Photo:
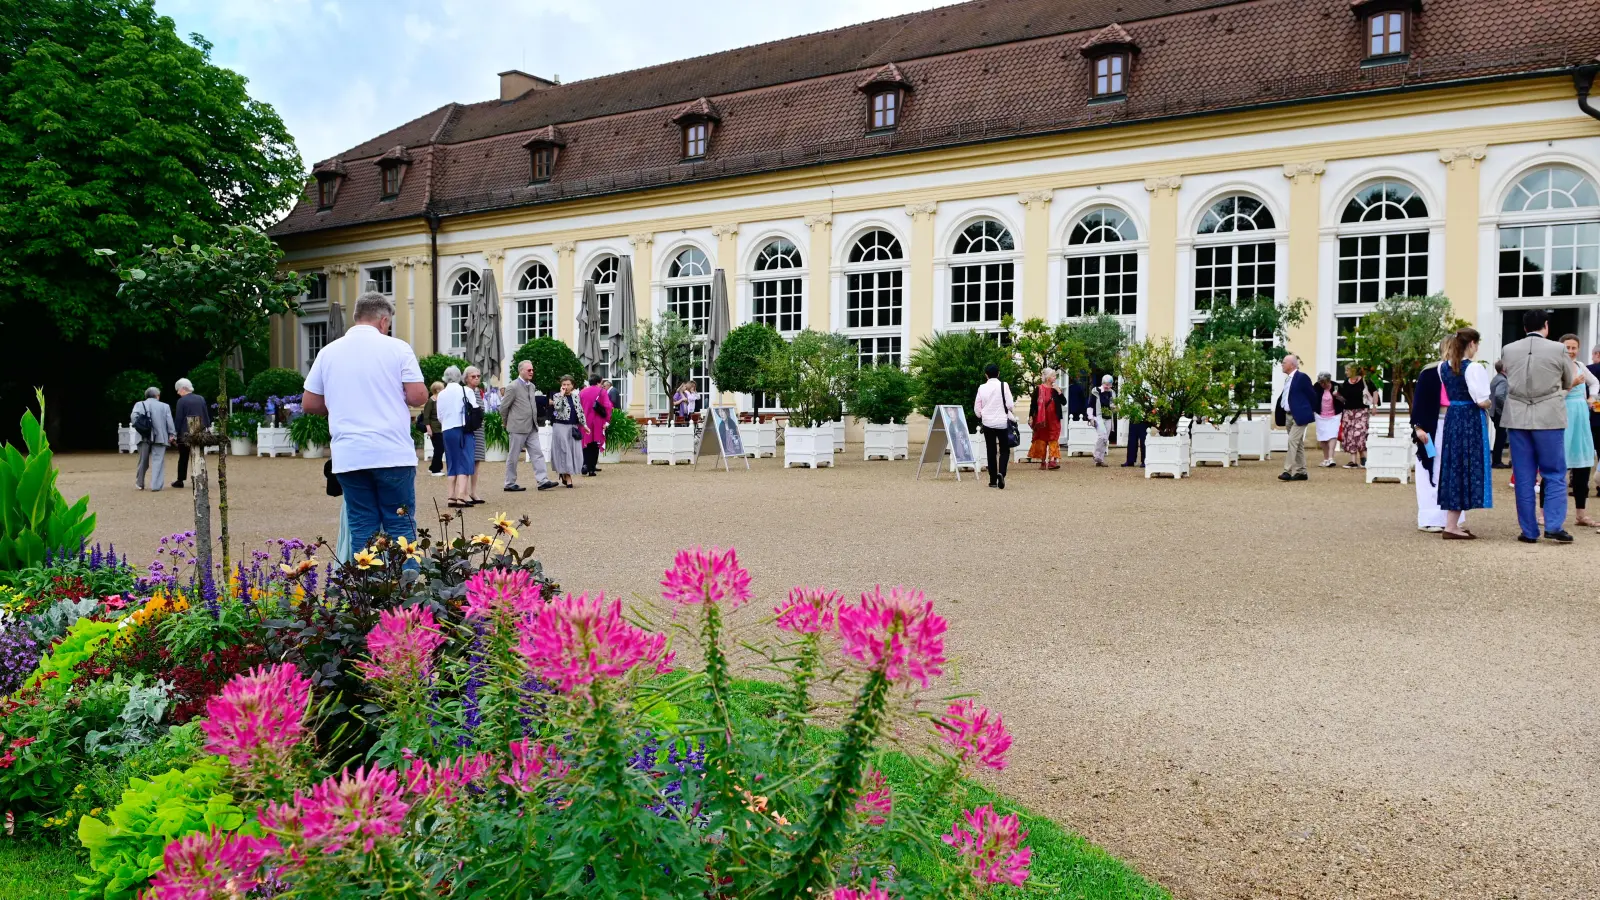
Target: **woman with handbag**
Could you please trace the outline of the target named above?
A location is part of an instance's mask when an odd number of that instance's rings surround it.
[[[574,379],[570,376],[562,376],[560,384],[560,391],[551,401],[552,432],[550,454],[550,466],[559,475],[561,484],[568,489],[574,487],[572,477],[584,470],[582,445],[588,434],[586,422],[579,395],[574,389]]]
[[[1054,369],[1048,367],[1043,370],[1040,384],[1035,388],[1030,403],[1030,420],[1033,438],[1029,454],[1030,459],[1038,461],[1043,469],[1059,469],[1060,450],[1059,443],[1066,398],[1056,386],[1057,375]]]
[[[1009,387],[1000,381],[998,364],[991,363],[985,367],[986,382],[977,390],[974,402],[974,411],[981,424],[981,429],[984,435],[990,479],[989,486],[1004,490],[1010,449],[1017,441],[1012,396]]]
[[[446,386],[438,395],[436,404],[440,423],[443,428],[446,462],[446,472],[449,477],[448,507],[460,509],[474,505],[471,496],[471,477],[476,468],[474,458],[475,433],[482,423],[482,409],[477,400],[476,392],[468,389],[462,383],[462,371],[451,365],[442,375]]]
[[[1102,377],[1101,386],[1090,392],[1087,410],[1089,418],[1096,430],[1096,442],[1093,454],[1096,467],[1107,467],[1106,458],[1113,432],[1113,405],[1115,397],[1113,386],[1113,376],[1107,374]]]
[[[602,384],[599,376],[589,376],[589,386],[579,392],[580,405],[583,411],[586,425],[586,435],[583,442],[583,474],[592,477],[598,473],[598,458],[602,448],[606,431],[614,408],[609,392]]]
[[[1346,380],[1338,384],[1338,393],[1342,406],[1342,419],[1339,430],[1338,441],[1351,457],[1344,468],[1362,468],[1365,464],[1371,409],[1376,404],[1372,389],[1356,365],[1352,364],[1346,366]]]

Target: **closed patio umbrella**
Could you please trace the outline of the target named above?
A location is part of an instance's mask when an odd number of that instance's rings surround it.
[[[729,335],[731,328],[731,319],[725,270],[719,268],[714,271],[711,289],[709,322],[706,337],[705,366],[707,373],[711,371],[722,344]]]
[[[592,279],[585,279],[577,319],[577,336],[575,352],[586,372],[592,371],[601,359],[599,338],[598,307],[596,287]]]
[[[618,281],[613,303],[610,341],[610,355],[613,365],[613,377],[624,375],[624,370],[617,367],[618,363],[625,363],[628,371],[632,370],[630,355],[634,352],[637,326],[631,256],[622,256],[619,262]]]
[[[492,270],[485,268],[482,273],[479,286],[470,293],[466,354],[469,363],[479,368],[485,380],[499,379],[504,355],[500,324],[498,295]]]
[[[343,336],[347,329],[342,302],[330,299],[328,302],[325,343],[329,343]]]

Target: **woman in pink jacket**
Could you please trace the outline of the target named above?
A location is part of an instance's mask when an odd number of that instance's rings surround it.
[[[601,378],[597,375],[590,375],[588,386],[580,391],[579,397],[587,428],[583,441],[583,465],[582,474],[591,477],[598,473],[598,458],[604,443],[605,433],[614,409],[609,393],[601,384]]]

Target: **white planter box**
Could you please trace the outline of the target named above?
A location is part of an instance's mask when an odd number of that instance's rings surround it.
[[[665,425],[650,423],[646,428],[647,463],[673,465],[681,463],[693,465],[695,450],[695,428],[691,425]]]
[[[598,455],[598,462],[601,464],[616,464],[620,463],[624,450],[605,450]]]
[[[756,458],[777,456],[777,423],[770,420],[765,422],[755,423],[739,423],[739,430],[742,443],[749,457]]]
[[[240,438],[231,438],[230,443],[231,455],[236,456],[251,456],[256,455],[257,449],[256,441]]]
[[[139,439],[136,431],[129,425],[119,425],[117,439],[118,453],[137,453]]]
[[[486,444],[485,449],[485,462],[503,462],[507,460],[509,447],[499,447],[491,446]]]
[[[1248,457],[1260,461],[1270,459],[1272,451],[1271,430],[1271,421],[1263,416],[1252,419],[1242,419],[1237,422],[1237,430],[1238,458]]]
[[[1168,437],[1152,434],[1147,437],[1145,477],[1149,478],[1157,474],[1166,474],[1176,479],[1188,476],[1190,469],[1190,454],[1189,439],[1183,435]]]
[[[1288,448],[1288,441],[1287,430],[1274,428],[1269,433],[1270,443],[1269,445],[1271,452],[1286,453]]]
[[[1063,456],[1068,457],[1083,455],[1087,456],[1092,455],[1097,441],[1097,431],[1093,425],[1084,421],[1069,421],[1067,429],[1067,445],[1063,450]]]
[[[870,460],[875,458],[890,459],[909,459],[908,443],[909,437],[909,429],[907,424],[876,424],[866,423],[864,427],[864,460]]]
[[[312,443],[305,447],[300,451],[302,458],[312,459],[323,458],[326,454],[326,449],[323,445]]]
[[[294,455],[295,449],[287,427],[275,427],[262,425],[257,427],[257,456],[264,455],[271,457],[279,455]]]
[[[1019,422],[1018,426],[1020,439],[1017,447],[1013,449],[1013,462],[1020,462],[1030,460],[1029,454],[1033,437],[1031,426],[1025,422]]]
[[[973,449],[974,457],[976,464],[973,471],[987,471],[987,450],[984,436],[981,428],[969,434],[969,440]],[[951,471],[956,471],[953,453]]]
[[[1191,464],[1196,466],[1207,463],[1214,463],[1227,467],[1237,461],[1237,429],[1232,423],[1219,426],[1209,423],[1197,423],[1192,428],[1190,456]]]
[[[833,465],[834,441],[834,428],[830,422],[811,428],[800,428],[791,424],[785,430],[784,457],[784,467],[803,466],[814,468]]]
[[[828,423],[832,429],[833,452],[843,452],[845,445],[845,426],[842,420],[832,423]]]
[[[1397,481],[1402,484],[1408,483],[1412,471],[1414,458],[1414,445],[1410,438],[1397,426],[1396,431],[1400,436],[1393,438],[1374,436],[1369,433],[1367,448],[1366,482],[1371,483],[1380,479]]]
[[[553,436],[553,426],[547,424],[538,428],[538,437],[540,444],[541,451],[545,456],[548,462]]]

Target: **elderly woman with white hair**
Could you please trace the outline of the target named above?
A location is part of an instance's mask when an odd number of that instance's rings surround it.
[[[1105,467],[1107,454],[1112,436],[1115,394],[1113,375],[1107,374],[1102,377],[1100,386],[1090,392],[1087,410],[1089,419],[1095,427],[1097,436],[1093,455],[1096,467]]]
[[[1316,439],[1321,447],[1324,458],[1320,465],[1324,467],[1333,467],[1336,463],[1334,456],[1335,442],[1339,439],[1344,402],[1330,372],[1321,372],[1313,386]]]
[[[1053,368],[1046,367],[1041,374],[1041,383],[1034,389],[1030,402],[1030,422],[1033,438],[1029,452],[1029,459],[1038,461],[1043,469],[1059,469],[1061,427],[1066,400],[1065,395],[1056,386],[1057,374]]]
[[[462,371],[455,366],[449,366],[442,375],[446,386],[439,394],[436,403],[438,416],[443,429],[446,460],[446,472],[449,477],[449,493],[447,505],[452,508],[467,508],[483,501],[474,501],[471,491],[472,477],[476,470],[474,455],[475,433],[482,425],[483,410],[473,385],[465,384]],[[477,370],[469,368],[467,379],[475,378]]]

